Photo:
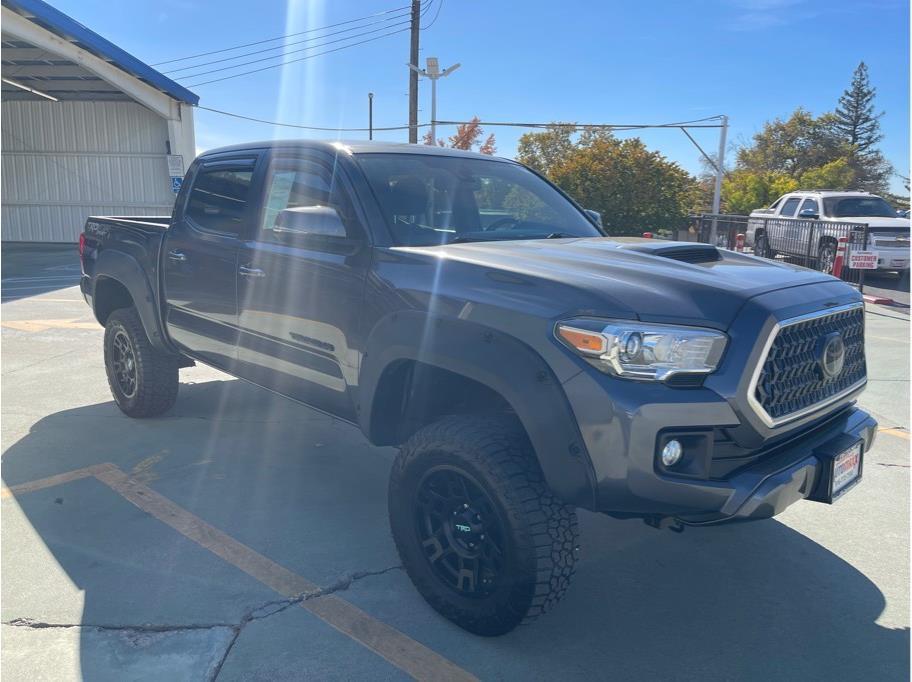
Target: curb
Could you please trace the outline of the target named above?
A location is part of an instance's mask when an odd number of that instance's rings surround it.
[[[863,294],[863,298],[866,303],[886,305],[890,305],[896,302],[891,298],[880,296],[865,294]]]

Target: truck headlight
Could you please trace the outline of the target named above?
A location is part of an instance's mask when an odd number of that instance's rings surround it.
[[[598,369],[620,377],[643,380],[662,381],[674,375],[689,374],[709,374],[717,368],[727,342],[726,334],[709,329],[645,323],[634,321],[580,319],[557,323],[555,332],[558,339],[584,357]]]

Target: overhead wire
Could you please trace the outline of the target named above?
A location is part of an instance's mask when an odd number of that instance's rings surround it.
[[[408,13],[390,16],[382,20],[340,30],[317,36],[258,50],[198,63],[164,71],[165,74],[170,74],[234,60],[275,50],[284,50],[289,47],[354,31],[376,25],[407,17]],[[404,21],[393,25],[401,25],[409,20]],[[282,56],[282,54],[271,56],[274,58]],[[290,54],[290,51],[283,54]]]
[[[398,7],[353,19],[324,26],[252,42],[186,56],[167,60],[151,64],[152,66],[156,66],[195,59],[195,58],[217,54],[285,39],[296,36],[325,30],[336,27],[358,22],[411,8],[409,4],[404,6]]]
[[[274,55],[227,66],[211,69],[181,76],[177,80],[189,80],[209,74],[245,67],[249,65],[286,57],[286,56],[315,49],[333,44],[342,43],[352,39],[381,32],[397,26],[401,26],[411,23],[407,20],[387,26],[339,38],[322,43],[284,52],[280,54]],[[272,66],[280,66],[297,60],[290,60]],[[351,46],[362,44],[357,42],[350,45]],[[325,37],[321,36],[317,39]]]
[[[187,88],[193,88],[212,83],[219,82],[252,74],[280,67],[314,58],[320,56],[337,52],[346,49],[378,40],[407,31],[409,27],[401,29],[356,42],[291,60],[284,61],[278,64],[271,65],[201,82],[186,85]]]
[[[408,125],[379,127],[375,126],[371,128],[341,128],[310,126],[283,122],[277,122],[221,110],[200,105],[196,105],[196,108],[231,117],[265,124],[284,127],[327,132],[352,132],[385,131],[406,130],[411,127]],[[418,124],[418,128],[428,127],[430,123]]]

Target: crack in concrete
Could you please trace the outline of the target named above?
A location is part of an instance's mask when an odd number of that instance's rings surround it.
[[[227,628],[233,631],[232,637],[214,668],[209,681],[216,680],[231,651],[245,628],[251,622],[267,619],[303,602],[328,596],[348,589],[357,581],[369,577],[382,575],[395,570],[402,570],[402,565],[395,565],[379,570],[369,570],[344,573],[334,582],[326,586],[285,598],[272,600],[257,605],[245,611],[238,622],[214,622],[210,623],[121,625],[86,623],[50,623],[26,617],[15,618],[0,624],[12,627],[21,627],[33,629],[68,629],[73,628],[144,633],[163,633]]]
[[[330,585],[284,599],[272,600],[247,611],[242,619],[234,628],[234,635],[216,665],[210,678],[210,682],[214,682],[218,677],[224,664],[247,624],[254,621],[269,618],[305,601],[331,595],[337,592],[347,590],[355,581],[368,577],[381,575],[394,570],[402,570],[402,565],[396,565],[383,569],[372,571],[360,571],[344,574]],[[263,611],[276,606],[273,610],[258,614],[257,612]]]

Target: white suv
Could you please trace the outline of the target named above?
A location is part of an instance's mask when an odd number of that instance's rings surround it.
[[[831,271],[839,236],[847,236],[837,223],[861,223],[869,225],[869,237],[867,249],[878,253],[878,270],[905,272],[910,268],[910,219],[901,216],[881,197],[866,192],[848,191],[813,190],[793,192],[783,195],[767,209],[760,209],[751,213],[745,236],[747,246],[753,246],[756,255],[773,258],[777,253],[815,258],[819,269],[827,272]],[[771,223],[766,221],[778,218],[798,219],[793,222],[786,221]],[[824,221],[819,230],[810,220]]]

